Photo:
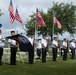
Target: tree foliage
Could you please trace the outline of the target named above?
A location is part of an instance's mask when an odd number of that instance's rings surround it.
[[[44,35],[48,35],[52,36],[53,26],[53,10],[54,12],[56,17],[62,25],[62,29],[58,29],[57,25],[55,26],[54,27],[54,34],[59,34],[57,33],[62,34],[65,32],[69,32],[71,34],[75,33],[76,27],[76,5],[73,5],[71,2],[70,4],[66,3],[67,4],[63,3],[60,3],[60,5],[57,1],[56,4],[55,2],[52,8],[48,8],[47,13],[46,13],[42,10],[40,11],[41,15],[43,18],[46,24],[46,27],[37,28],[39,27],[37,27],[35,13],[34,13],[28,17],[30,17],[30,19],[27,23],[27,35],[30,35],[28,34],[33,33],[34,35],[35,30],[35,26],[36,24],[36,28],[37,30],[39,35],[42,35],[40,34]]]

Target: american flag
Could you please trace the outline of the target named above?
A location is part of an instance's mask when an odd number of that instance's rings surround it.
[[[10,0],[10,4],[8,10],[10,13],[10,22],[12,25],[15,19],[14,16],[14,11],[13,7],[12,0]]]
[[[61,23],[57,20],[57,24],[59,29],[63,28],[62,27]]]
[[[42,18],[42,17],[39,11],[38,12],[38,7],[36,10],[36,16],[38,27],[41,27],[46,26],[46,25],[43,19]]]
[[[57,25],[60,30],[62,27],[61,23],[58,21],[56,17],[53,17],[53,21],[54,25],[58,24]]]
[[[15,20],[16,19],[18,21],[22,24],[23,23],[19,14],[18,13],[18,9],[16,8]]]
[[[57,21],[56,17],[53,17],[53,23],[56,24],[57,22]]]

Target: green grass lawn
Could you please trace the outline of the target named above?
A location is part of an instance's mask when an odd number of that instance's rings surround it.
[[[58,62],[54,62],[51,60],[50,60],[45,63],[41,63],[41,61],[37,61],[33,64],[29,64],[20,62],[17,62],[17,65],[13,66],[12,66],[8,64],[4,64],[1,66],[0,67],[0,75],[76,75],[76,59],[74,60],[68,59],[68,61],[66,61],[58,60]]]

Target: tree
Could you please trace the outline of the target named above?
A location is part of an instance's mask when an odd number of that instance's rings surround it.
[[[55,29],[54,34],[58,34],[58,33],[62,35],[64,32],[69,32],[71,34],[75,33],[76,27],[76,13],[75,15],[76,9],[76,5],[71,4],[73,3],[70,4],[66,3],[67,4],[61,3],[60,4],[57,2],[55,3],[54,3],[53,7],[48,9],[47,12],[48,13],[44,13],[42,9],[40,12],[46,24],[46,27],[42,27],[37,29],[38,30],[38,34],[41,35],[41,34],[44,35],[50,35],[52,38],[52,34],[53,28],[52,29],[53,25],[53,10],[55,13],[55,15],[58,20],[59,20],[62,25],[62,29],[58,29],[57,25],[55,26],[54,27],[54,31]],[[30,35],[28,34],[33,33],[34,35],[35,29],[35,19],[36,21],[35,17],[35,13],[34,13],[28,17],[30,17],[30,19],[27,23],[27,34]]]
[[[76,12],[76,5],[74,5],[71,3],[71,4],[68,4],[68,3],[67,4],[61,3],[59,5],[58,2],[54,4],[53,8],[51,9],[55,11],[55,14],[58,19],[61,22],[62,25],[62,29],[60,30],[60,32],[58,31],[61,35],[63,32],[69,32],[71,34],[75,33],[75,30],[76,30],[75,26],[76,27],[76,14],[75,13]],[[57,30],[57,29],[56,29]],[[57,32],[57,31],[56,32]]]

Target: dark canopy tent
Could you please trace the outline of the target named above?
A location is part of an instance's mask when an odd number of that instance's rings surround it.
[[[19,44],[19,47],[20,51],[28,52],[29,54],[29,63],[33,63],[34,55],[34,51],[33,47],[30,42],[25,36],[18,34],[14,36],[9,36],[5,38],[10,39],[16,40]]]

